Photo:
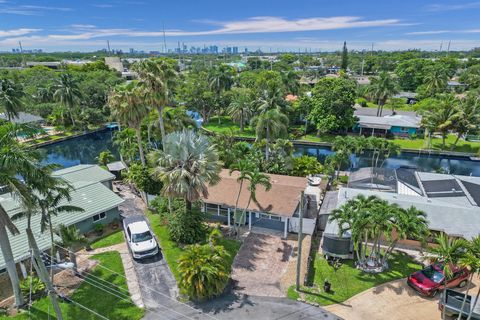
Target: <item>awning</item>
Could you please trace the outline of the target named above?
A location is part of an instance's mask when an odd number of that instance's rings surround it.
[[[359,123],[359,127],[364,128],[377,129],[390,130],[392,126],[387,124],[379,124],[363,123]]]

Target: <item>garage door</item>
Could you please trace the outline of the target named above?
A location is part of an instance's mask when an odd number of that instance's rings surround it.
[[[280,217],[272,215],[264,214],[254,214],[252,217],[252,227],[257,227],[266,228],[270,229],[283,231],[284,229],[284,222],[280,221]]]

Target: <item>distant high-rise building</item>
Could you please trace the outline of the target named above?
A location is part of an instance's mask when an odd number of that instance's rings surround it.
[[[233,47],[232,50],[233,54],[238,54],[238,47]]]

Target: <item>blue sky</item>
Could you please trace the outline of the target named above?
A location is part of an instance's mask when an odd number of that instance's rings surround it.
[[[303,50],[307,49],[327,51],[340,49],[345,39],[350,49],[369,49],[373,42],[376,49],[391,50],[417,48],[437,51],[443,41],[444,49],[450,40],[452,50],[462,50],[480,46],[480,1],[390,0],[377,1],[365,0],[244,0],[240,1],[220,0],[159,0],[155,1],[139,0],[86,0],[56,1],[0,0],[0,51],[9,51],[21,42],[25,49],[41,48],[48,51],[65,50],[87,51],[105,48],[107,38],[113,48],[127,50],[131,48],[162,51],[163,42],[163,26],[165,26],[167,47],[171,49],[177,46],[178,40],[189,47],[216,44],[220,46],[235,45],[242,48],[246,46],[251,50]]]

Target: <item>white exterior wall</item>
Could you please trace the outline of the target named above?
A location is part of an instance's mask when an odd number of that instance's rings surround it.
[[[312,235],[314,231],[316,223],[316,219],[303,218],[303,233],[306,234]],[[298,233],[299,231],[299,218],[297,217],[290,217],[292,218],[288,218],[289,225],[288,227],[288,231],[291,232]],[[283,218],[282,217],[282,222],[283,220],[287,218]]]

